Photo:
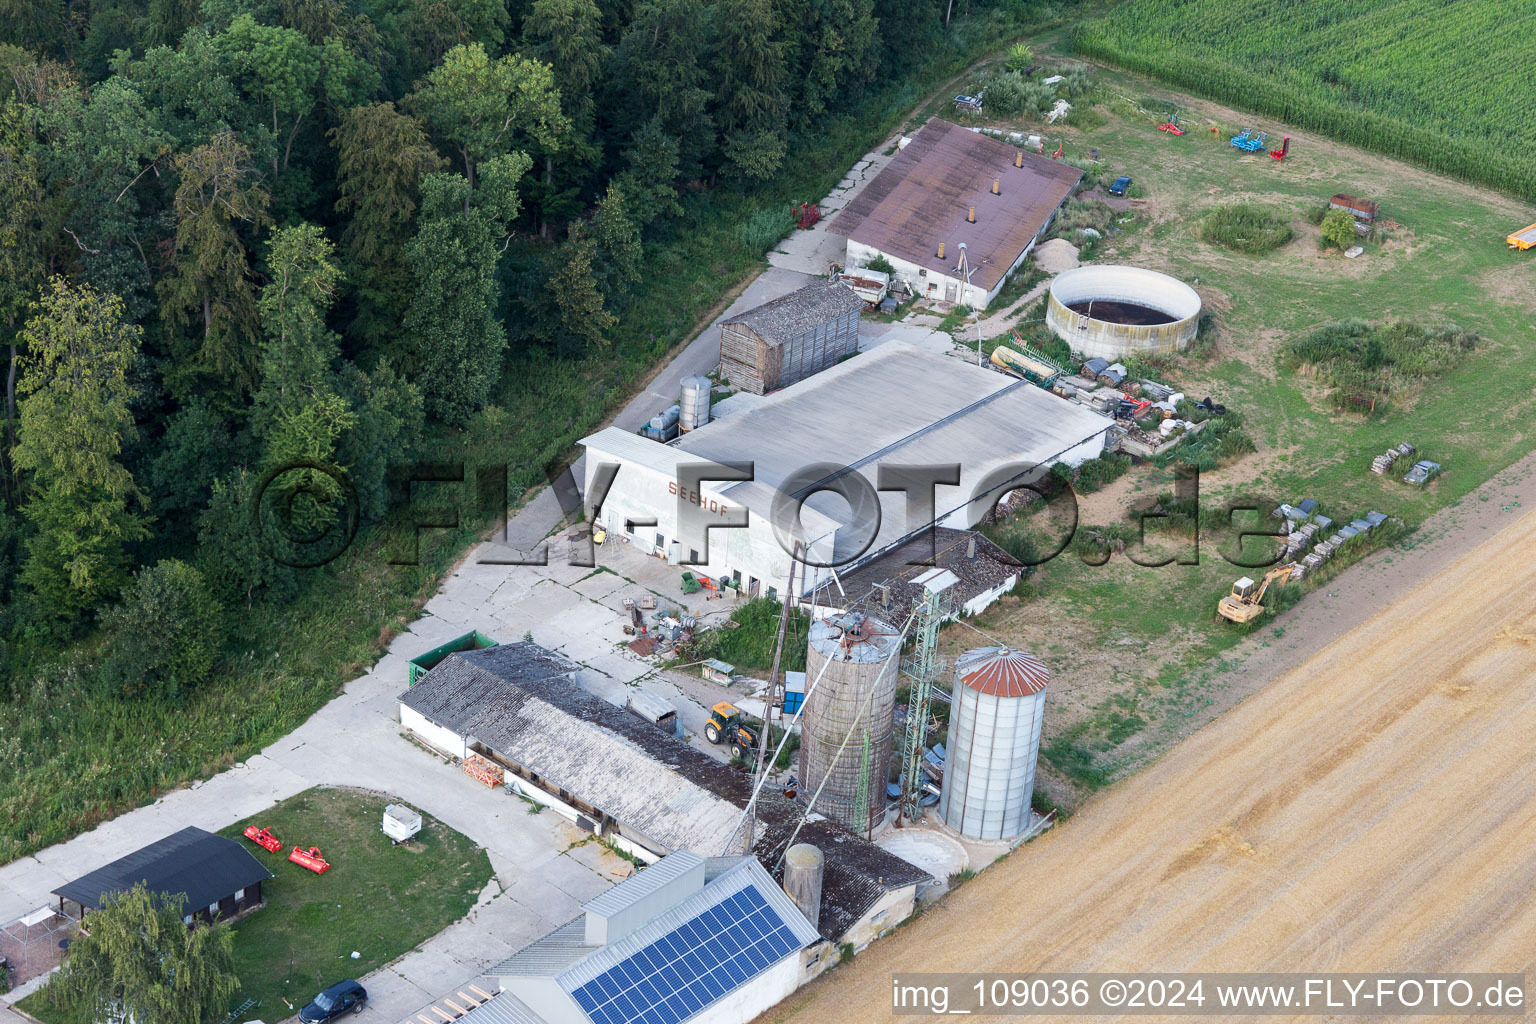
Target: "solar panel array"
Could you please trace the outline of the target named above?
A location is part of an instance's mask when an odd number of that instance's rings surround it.
[[[595,1024],[678,1024],[801,946],[796,936],[756,889],[749,886],[646,946],[570,993]]]

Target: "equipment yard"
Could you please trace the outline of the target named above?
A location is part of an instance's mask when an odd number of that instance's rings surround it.
[[[1528,739],[1536,725],[1536,699],[1528,683],[1536,663],[1536,599],[1529,590],[1529,566],[1536,557],[1536,516],[1526,514],[1173,750],[1162,761],[1088,802],[1074,818],[967,883],[916,921],[760,1021],[890,1020],[891,976],[898,971],[953,972],[1116,971],[1365,971],[1410,964],[1421,970],[1536,971],[1536,907],[1528,899],[1536,880],[1536,773],[1530,768]]]

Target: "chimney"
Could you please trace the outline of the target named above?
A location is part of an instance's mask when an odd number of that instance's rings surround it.
[[[945,243],[941,241],[938,245],[937,256],[938,259],[943,259],[945,254]]]
[[[971,561],[975,561],[977,556],[976,553],[976,538],[975,534],[971,534],[968,540],[966,555],[967,559]]]
[[[787,850],[784,857],[783,889],[814,928],[818,926],[824,865],[824,855],[820,849],[808,843],[798,843]]]
[[[890,592],[888,583],[882,583],[876,586],[879,594],[879,601],[882,608],[886,610],[890,610]]]
[[[975,223],[975,207],[970,205],[967,220],[968,223]]]
[[[1000,179],[994,179],[992,186],[992,195],[1000,195]]]
[[[1023,158],[1022,150],[1017,150],[1015,159],[1014,166],[1018,168],[1022,168],[1022,156]]]

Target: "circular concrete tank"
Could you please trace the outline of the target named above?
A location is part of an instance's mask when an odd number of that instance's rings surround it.
[[[1058,274],[1050,287],[1046,319],[1053,332],[1086,358],[1101,357],[1112,360],[1139,352],[1166,352],[1184,349],[1197,333],[1202,304],[1199,295],[1189,286],[1170,276],[1147,269],[1115,265],[1089,265]]]
[[[897,680],[898,630],[883,621],[854,612],[815,621],[810,628],[806,670],[808,691],[802,720],[799,765],[799,795],[807,801],[821,788],[813,810],[865,836],[883,819],[892,748]]]
[[[1043,663],[1030,654],[1001,646],[972,650],[956,658],[946,767],[939,813],[945,824],[963,835],[982,840],[1009,839],[1022,833],[1031,822],[1031,801],[1049,672]]]

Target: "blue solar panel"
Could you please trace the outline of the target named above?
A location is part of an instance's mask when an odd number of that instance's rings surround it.
[[[677,1024],[754,976],[799,946],[792,932],[753,887],[749,886],[684,924],[573,991],[578,1003],[597,1024]]]

